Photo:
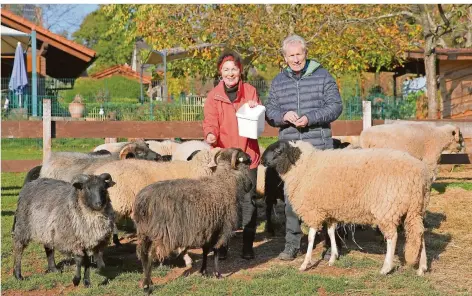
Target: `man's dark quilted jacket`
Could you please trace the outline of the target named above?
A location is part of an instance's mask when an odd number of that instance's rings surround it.
[[[307,60],[308,65],[304,74],[299,78],[288,68],[283,71],[274,78],[271,86],[268,100],[266,104],[266,119],[271,126],[280,127],[279,134],[279,140],[303,140],[309,142],[316,147],[320,149],[328,149],[333,148],[333,143],[330,123],[338,118],[342,112],[342,102],[337,85],[333,77],[314,60]],[[303,128],[297,128],[293,125],[283,121],[283,116],[289,111],[295,111],[301,117],[306,114],[308,121],[308,125]]]

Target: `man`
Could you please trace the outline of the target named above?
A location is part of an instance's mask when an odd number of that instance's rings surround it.
[[[342,114],[342,101],[334,78],[317,61],[307,59],[307,51],[305,39],[297,35],[291,35],[282,42],[282,53],[288,66],[274,78],[270,89],[268,101],[266,105],[266,115],[268,123],[272,126],[279,127],[279,140],[301,140],[309,142],[318,149],[333,149],[333,142],[330,124]],[[300,226],[300,220],[294,212],[286,196],[285,197],[286,232],[286,241],[285,248],[278,258],[282,260],[293,260],[299,251],[302,234]]]

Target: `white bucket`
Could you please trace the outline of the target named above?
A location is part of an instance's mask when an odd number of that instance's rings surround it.
[[[265,112],[266,108],[261,105],[251,108],[249,106],[247,102],[238,109],[236,114],[238,121],[238,130],[240,136],[249,138],[256,139],[261,135],[264,130],[265,124]]]

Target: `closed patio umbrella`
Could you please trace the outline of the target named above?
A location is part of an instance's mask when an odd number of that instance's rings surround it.
[[[25,65],[23,50],[20,42],[18,42],[15,53],[13,68],[12,73],[9,84],[9,89],[14,92],[19,96],[19,106],[21,109],[21,97],[23,93],[23,89],[28,85],[28,80]]]

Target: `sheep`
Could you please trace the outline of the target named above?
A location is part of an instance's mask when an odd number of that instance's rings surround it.
[[[73,178],[71,183],[59,180],[42,178],[26,183],[19,195],[18,206],[15,214],[16,220],[13,231],[14,275],[18,280],[22,280],[21,269],[21,262],[23,251],[31,241],[39,242],[44,245],[48,263],[48,272],[57,272],[54,257],[54,251],[58,250],[65,253],[75,255],[76,272],[72,282],[76,287],[81,281],[81,266],[84,265],[84,286],[90,286],[90,263],[88,252],[97,252],[107,245],[113,230],[114,213],[110,203],[107,191],[114,183],[109,174],[103,174],[99,176],[80,174]]]
[[[219,279],[221,276],[218,265],[218,249],[228,241],[237,224],[237,216],[238,200],[242,199],[245,193],[249,192],[253,185],[249,177],[250,157],[240,149],[229,148],[221,151],[215,155],[216,170],[212,176],[195,179],[182,179],[162,181],[150,185],[144,188],[138,193],[134,205],[133,218],[136,224],[138,240],[137,254],[142,263],[144,276],[143,287],[145,292],[150,292],[151,286],[151,268],[153,257],[161,261],[178,247],[201,247],[203,251],[203,258],[200,273],[206,274],[207,256],[210,250],[214,249],[215,274]]]
[[[202,151],[196,154],[191,161],[153,162],[144,162],[133,159],[129,159],[118,162],[113,162],[107,163],[95,169],[92,174],[109,173],[117,183],[117,186],[110,189],[109,193],[112,204],[116,214],[116,218],[131,217],[133,206],[136,196],[141,189],[155,182],[180,178],[195,178],[212,175],[213,171],[208,165],[211,161],[214,154],[218,152],[220,148]],[[119,241],[117,229],[115,225],[113,237],[113,241],[117,246]],[[187,266],[191,266],[192,261],[190,257],[185,254],[184,259]],[[98,256],[98,262],[104,262],[100,253]]]
[[[38,165],[40,166],[36,166],[29,171],[25,177],[23,185],[39,178],[42,167],[42,165]],[[105,150],[98,150],[96,151],[87,153],[90,155],[111,155],[111,153],[109,151]]]
[[[450,152],[460,152],[463,148],[463,138],[459,128],[449,124],[437,127],[428,123],[399,123],[397,124],[387,124],[374,126],[363,131],[360,136],[359,142],[360,148],[390,148],[407,152],[411,155],[425,162],[433,173],[432,176],[434,181],[437,171],[437,165],[440,159],[441,153],[446,150]]]
[[[187,141],[175,146],[175,149],[172,154],[172,160],[184,160],[182,161],[188,160],[188,159],[195,151],[202,150],[210,150],[211,146],[205,142],[203,141],[191,140],[193,141]]]
[[[146,141],[149,145],[150,149],[162,155],[171,155],[173,160],[189,160],[189,158],[195,151],[202,150],[210,150],[211,146],[205,142],[201,141],[193,140],[180,143],[170,140],[160,142],[158,141]]]
[[[51,178],[70,182],[74,176],[80,173],[87,173],[104,164],[116,160],[130,158],[134,158],[152,160],[158,161],[163,159],[160,155],[149,149],[149,148],[144,141],[137,141],[126,144],[120,151],[120,153],[113,153],[109,155],[96,155],[96,153],[63,152],[56,152],[52,153],[48,160],[43,164],[40,175],[41,178]]]
[[[321,225],[325,220],[328,224],[328,232],[331,242],[332,251],[329,265],[333,264],[338,256],[334,233],[337,222],[364,224],[378,224],[387,241],[387,254],[380,274],[388,274],[392,269],[397,237],[397,226],[405,215],[406,242],[405,247],[405,259],[408,265],[415,265],[420,256],[417,274],[422,275],[427,269],[423,219],[429,199],[431,179],[427,165],[405,152],[389,149],[318,150],[308,143],[279,141],[269,146],[262,157],[262,165],[276,169],[285,184],[285,191],[295,211],[310,228],[308,252],[299,270],[306,270],[311,263],[311,256],[316,229],[320,229]]]
[[[278,174],[274,169],[268,168],[267,169],[263,166],[259,164],[258,169],[256,192],[259,196],[263,196],[265,200],[266,206],[266,223],[265,230],[274,236],[275,233],[273,228],[272,219],[272,212],[274,205],[276,205],[278,200],[284,201],[284,186],[283,182]],[[341,140],[333,138],[333,145],[334,149],[342,149],[347,147],[351,144],[348,142],[342,142]],[[262,148],[260,153],[262,153],[266,150]]]
[[[115,143],[108,143],[102,144],[96,147],[95,147],[93,151],[105,150],[111,152],[111,153],[115,153],[120,152],[124,145],[125,145],[131,142],[117,142]]]

